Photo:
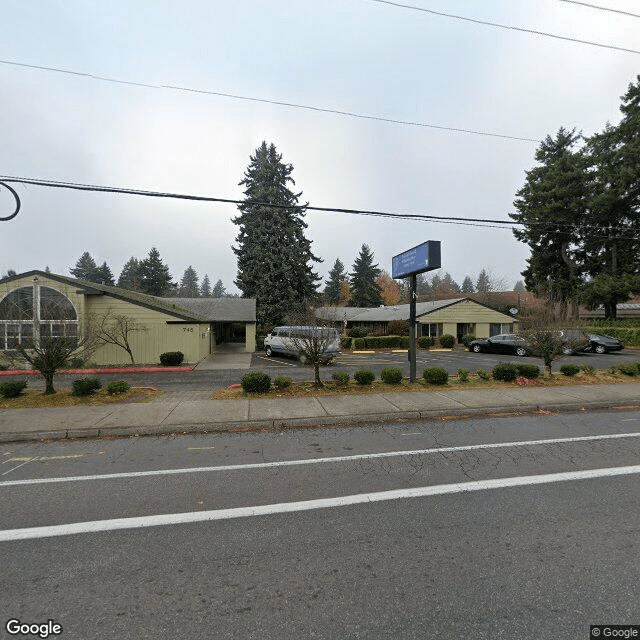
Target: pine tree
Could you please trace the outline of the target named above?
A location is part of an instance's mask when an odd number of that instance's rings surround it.
[[[215,298],[220,298],[225,296],[226,292],[225,288],[221,279],[219,279],[213,288],[211,296]]]
[[[212,292],[211,287],[210,281],[207,273],[205,275],[201,283],[200,290],[200,297],[211,297]]]
[[[487,293],[491,291],[491,284],[489,276],[485,269],[483,268],[480,273],[477,280],[475,289],[479,293]]]
[[[78,260],[74,268],[70,269],[70,272],[74,277],[92,282],[100,283],[98,269],[95,261],[88,251],[85,251]]]
[[[121,288],[134,291],[139,290],[141,285],[140,262],[135,257],[131,257],[124,265],[117,282],[117,286]]]
[[[325,281],[326,285],[324,293],[327,305],[338,305],[340,300],[341,283],[347,279],[347,275],[345,271],[344,266],[340,259],[336,259],[335,263],[329,274],[329,279]]]
[[[524,283],[522,280],[518,280],[515,284],[513,290],[515,292],[522,292],[526,290]]]
[[[178,291],[179,297],[190,298],[194,298],[199,297],[200,292],[197,273],[190,264],[185,271],[181,280]]]
[[[349,302],[349,306],[362,307],[376,307],[382,305],[381,290],[376,280],[382,271],[378,268],[378,264],[373,264],[373,254],[367,244],[363,244],[359,254],[354,263],[350,275],[351,297]]]
[[[472,293],[476,290],[475,289],[472,279],[467,275],[464,279],[461,288],[461,292],[464,293]]]
[[[141,278],[140,286],[140,290],[145,293],[156,296],[161,296],[169,294],[174,286],[168,267],[162,260],[158,251],[155,247],[150,250],[148,257],[141,261],[139,270]]]
[[[293,169],[292,164],[284,164],[274,145],[263,143],[250,158],[250,163],[240,184],[245,186],[245,200],[238,207],[241,214],[232,220],[240,228],[236,239],[237,247],[232,247],[238,259],[238,271],[235,283],[245,297],[257,298],[257,320],[259,324],[279,324],[289,315],[301,312],[316,295],[317,283],[320,279],[309,263],[322,261],[311,253],[311,242],[303,235],[307,225],[304,219],[306,205],[298,204],[301,193],[295,193],[289,189],[288,183],[294,184],[291,174]],[[264,206],[258,203],[269,203],[279,207]]]
[[[454,295],[460,293],[461,289],[457,282],[456,282],[448,272],[446,272],[442,279],[439,289],[439,294]]]
[[[115,285],[113,274],[110,268],[104,260],[102,265],[96,269],[96,278],[95,282],[106,285],[113,286]]]

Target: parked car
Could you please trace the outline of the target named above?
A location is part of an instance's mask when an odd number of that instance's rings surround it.
[[[322,351],[322,355],[329,360],[340,354],[340,337],[337,330],[329,327],[295,326],[281,326],[275,328],[265,337],[264,344],[265,352],[268,357],[277,354],[296,357],[304,364],[307,359],[303,351],[315,338],[319,341],[318,346]]]
[[[515,334],[500,334],[486,339],[477,339],[469,343],[469,350],[475,353],[485,352],[514,354],[520,356],[526,356],[531,354],[531,347],[525,339]]]
[[[565,355],[574,355],[589,350],[590,346],[590,340],[588,334],[581,330],[577,329],[566,329],[558,332],[563,341],[562,352]]]
[[[624,343],[617,338],[601,334],[589,334],[588,336],[590,342],[589,345],[588,350],[599,354],[607,352],[620,350],[624,348]]]

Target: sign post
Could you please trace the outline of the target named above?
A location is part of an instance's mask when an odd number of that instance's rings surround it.
[[[416,382],[416,322],[417,274],[441,268],[441,241],[428,241],[409,250],[397,255],[392,258],[392,275],[394,279],[410,277],[410,300],[409,341],[410,383]]]

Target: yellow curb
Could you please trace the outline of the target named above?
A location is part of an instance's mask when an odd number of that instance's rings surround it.
[[[395,353],[406,353],[409,351],[406,349],[402,349],[404,350],[393,350],[390,352]]]
[[[372,350],[368,350],[366,351],[352,351],[352,354],[374,354],[377,352]]]

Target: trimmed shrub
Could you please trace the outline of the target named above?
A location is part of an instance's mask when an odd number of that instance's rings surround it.
[[[340,338],[341,346],[344,349],[351,349],[352,345],[352,343],[353,337],[344,336]]]
[[[499,363],[493,367],[492,371],[492,375],[493,379],[501,381],[514,381],[518,376],[518,369],[515,364],[503,363]]]
[[[183,363],[184,358],[184,354],[178,350],[173,352],[165,352],[160,355],[160,361],[163,366],[178,366]]]
[[[561,373],[566,376],[574,376],[580,372],[580,366],[573,364],[565,364],[560,367]]]
[[[401,336],[400,345],[401,348],[409,348],[410,338],[407,336]]]
[[[27,386],[27,381],[11,381],[0,384],[0,396],[7,398],[11,398],[19,396],[24,390]]]
[[[351,327],[347,332],[347,336],[354,338],[364,338],[369,334],[369,330],[363,327]]]
[[[2,363],[0,363],[0,371],[4,371],[8,370],[9,366]]]
[[[418,346],[421,348],[426,349],[427,349],[431,347],[435,344],[435,340],[434,337],[430,336],[422,336],[417,339]]]
[[[128,392],[130,389],[129,383],[123,380],[117,380],[108,383],[106,389],[109,395],[117,395]]]
[[[476,374],[480,379],[484,380],[488,380],[490,379],[490,375],[486,370],[482,369],[476,369]]]
[[[261,372],[253,372],[244,375],[241,380],[241,384],[244,391],[248,393],[265,393],[269,391],[271,386],[271,379],[269,375]]]
[[[384,368],[380,373],[380,377],[383,382],[389,384],[399,384],[402,382],[403,376],[401,369],[397,368]]]
[[[388,335],[409,336],[409,320],[393,320],[388,323],[386,329]]]
[[[74,369],[80,369],[84,367],[85,363],[83,359],[78,357],[72,357],[68,362],[68,364],[69,368]]]
[[[638,375],[638,366],[634,363],[622,363],[617,366],[618,371],[623,374],[629,376],[634,376]]]
[[[459,381],[462,382],[468,382],[469,380],[469,370],[464,368],[460,368],[457,372],[457,376]]]
[[[539,377],[541,373],[540,369],[537,365],[523,364],[516,364],[518,375],[519,375],[528,379],[535,379]]]
[[[361,350],[365,348],[365,343],[364,338],[353,338],[353,346],[354,350]]]
[[[274,379],[273,383],[274,387],[278,390],[283,390],[291,387],[292,382],[291,378],[284,376],[279,376]]]
[[[460,342],[466,347],[468,347],[470,343],[476,339],[476,337],[472,335],[468,334],[467,334],[463,336],[462,337]]]
[[[264,351],[264,341],[266,336],[262,334],[256,334],[256,351]]]
[[[438,367],[432,367],[424,370],[423,377],[429,384],[443,385],[447,383],[449,377],[447,372],[444,368]]]
[[[440,337],[440,344],[442,348],[453,348],[453,347],[455,343],[455,337],[449,334],[445,334]]]
[[[338,384],[342,386],[347,386],[349,382],[350,377],[349,373],[343,371],[340,371],[332,373],[332,379]]]
[[[589,375],[595,375],[596,370],[595,369],[592,365],[586,364],[582,364],[584,365],[580,365],[580,370],[586,374]]]
[[[80,378],[73,381],[72,386],[73,389],[72,394],[78,396],[89,395],[100,389],[102,385],[98,377],[87,377],[85,378]]]
[[[353,377],[356,382],[361,385],[369,385],[375,380],[375,374],[371,370],[361,369],[354,373]]]

